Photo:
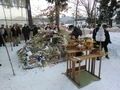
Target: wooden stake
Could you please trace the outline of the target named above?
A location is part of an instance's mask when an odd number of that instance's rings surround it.
[[[2,34],[0,33],[1,36],[3,40],[7,53],[9,60],[12,70],[14,76],[15,76],[14,67],[13,69],[12,61],[11,61],[9,53],[4,39]]]

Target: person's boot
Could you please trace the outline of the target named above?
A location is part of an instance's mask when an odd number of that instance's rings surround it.
[[[104,53],[107,55],[105,57],[108,59],[110,59],[108,55],[108,52]]]
[[[108,59],[110,59],[108,55],[104,56]]]
[[[3,65],[1,64],[0,64],[1,67]]]
[[[97,60],[100,60],[99,56],[98,58],[97,56]]]

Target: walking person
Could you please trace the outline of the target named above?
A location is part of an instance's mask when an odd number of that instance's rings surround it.
[[[30,28],[29,27],[26,23],[22,29],[22,32],[24,36],[25,42],[26,44],[27,40],[29,40],[30,30]]]
[[[103,47],[106,55],[105,57],[108,59],[109,59],[108,52],[108,44],[110,44],[111,43],[109,31],[107,31],[107,25],[103,25],[104,30],[106,39],[105,40]]]
[[[1,25],[1,28],[0,28],[0,48],[2,45],[5,46],[5,44],[4,41],[8,37],[8,34],[5,28],[5,29],[3,24]],[[3,36],[3,38],[2,37]],[[4,39],[4,40],[3,39]]]
[[[108,59],[109,59],[108,52],[108,47],[107,47],[110,42],[111,44],[109,32],[106,30],[107,26],[106,24],[100,25],[102,24],[98,24],[98,25],[93,31],[93,36],[92,37],[94,41],[95,41],[97,45],[100,45],[100,42],[101,42],[101,50],[103,47],[106,54],[106,56],[104,56]],[[103,41],[98,41],[96,36],[98,31],[101,29],[103,29],[104,33],[105,38],[104,36],[104,39],[106,40]],[[97,57],[97,61],[98,60],[101,58]],[[100,29],[100,27],[101,27],[101,28]]]
[[[13,44],[14,47],[15,45],[18,46],[18,38],[20,33],[21,35],[21,32],[19,28],[18,29],[17,25],[13,25],[13,27],[11,29],[11,33]]]

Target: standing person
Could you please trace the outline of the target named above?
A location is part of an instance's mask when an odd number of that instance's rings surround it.
[[[10,42],[12,41],[11,31],[12,25],[10,25],[8,29],[8,31]]]
[[[47,26],[46,25],[45,30],[51,30],[52,29],[48,23]]]
[[[25,23],[23,29],[22,27],[22,32],[24,36],[25,42],[26,44],[27,40],[29,40],[30,30],[29,26],[26,24]]]
[[[72,33],[69,35],[71,35],[71,39],[78,39],[79,34],[81,37],[82,35],[82,31],[78,28],[73,25],[70,25],[69,28],[69,30],[72,30]],[[77,51],[76,56],[80,56],[84,54],[82,52],[78,52]]]
[[[1,28],[0,28],[0,48],[2,45],[5,46],[4,40],[7,38],[8,35],[8,33],[7,33],[6,29],[5,29],[3,24],[1,25]],[[1,35],[3,35],[1,36]],[[3,38],[2,37],[3,36]],[[3,39],[5,39],[3,40]]]
[[[38,29],[36,25],[33,25],[32,32],[33,30],[33,36],[34,36],[38,33]]]
[[[16,25],[12,25],[14,26],[11,28],[11,33],[13,44],[14,47],[15,45],[18,46],[18,39],[19,35],[21,32],[19,28],[18,29]]]
[[[20,40],[21,42],[21,32],[20,28],[18,24],[16,24],[17,30],[18,28],[20,32],[18,36],[18,43],[21,44]]]
[[[57,25],[56,23],[53,29],[56,33],[57,32],[60,31],[58,26]]]

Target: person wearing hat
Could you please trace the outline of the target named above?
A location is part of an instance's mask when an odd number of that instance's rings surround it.
[[[2,45],[5,46],[5,44],[4,41],[7,38],[8,34],[5,28],[5,29],[3,24],[1,25],[1,28],[0,28],[0,46],[2,46]],[[2,38],[2,36],[4,37]],[[1,35],[3,35],[1,36]],[[5,39],[3,40],[3,39]]]
[[[70,30],[72,30],[71,34],[69,35],[71,35],[71,39],[78,39],[79,34],[81,37],[82,35],[82,31],[80,29],[73,25],[71,25],[67,28]],[[83,55],[83,52],[78,52],[77,51],[76,56],[80,56]]]

